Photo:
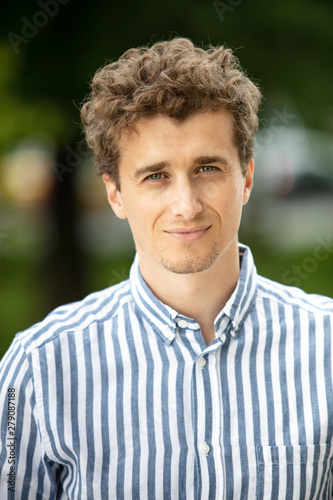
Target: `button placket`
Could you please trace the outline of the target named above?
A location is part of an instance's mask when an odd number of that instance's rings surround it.
[[[206,366],[207,362],[204,356],[201,356],[198,360],[197,362],[201,369],[202,369]]]
[[[205,398],[204,393],[204,382],[209,376],[208,363],[208,359],[209,353],[203,354],[197,359],[196,363],[197,367],[195,371],[197,380],[197,391],[199,389],[198,398]],[[199,410],[198,417],[199,421],[198,422],[198,450],[204,460],[206,456],[207,457],[211,450],[211,446],[205,441],[206,437],[205,427],[206,427],[205,421],[207,417]],[[198,399],[198,404],[200,404],[200,399]]]
[[[197,446],[198,460],[202,467],[207,468],[212,472],[216,464],[218,464],[219,469],[223,471],[222,457],[222,453],[220,437],[221,429],[221,402],[219,396],[219,372],[217,366],[218,357],[217,352],[222,348],[221,343],[218,342],[213,345],[207,347],[196,360],[196,364],[194,372],[196,378],[197,412],[197,419],[196,423],[197,431]],[[221,492],[221,484],[223,488],[223,481],[219,480],[219,492]],[[212,418],[212,433],[208,430],[211,425]],[[206,389],[212,392],[208,396]],[[223,498],[220,494],[218,498]],[[208,407],[210,412],[207,413]]]

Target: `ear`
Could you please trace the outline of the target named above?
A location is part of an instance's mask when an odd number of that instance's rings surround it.
[[[244,176],[244,184],[243,201],[243,205],[245,205],[248,201],[250,197],[251,192],[253,185],[254,164],[254,162],[253,157],[250,162],[248,164],[246,172]]]
[[[118,190],[114,181],[110,179],[108,175],[104,174],[102,177],[106,187],[108,201],[114,212],[117,217],[121,219],[126,219],[127,217],[124,209],[120,191]]]

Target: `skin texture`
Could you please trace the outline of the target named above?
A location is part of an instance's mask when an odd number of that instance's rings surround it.
[[[246,174],[242,174],[237,149],[234,143],[232,118],[228,111],[220,110],[194,114],[180,123],[161,114],[140,120],[133,129],[124,131],[119,142],[121,159],[119,166],[120,192],[112,180],[103,175],[110,205],[119,218],[128,219],[139,256],[142,276],[155,294],[164,302],[186,316],[195,318],[199,322],[206,344],[215,339],[214,319],[229,298],[236,285],[239,274],[238,233],[243,205],[248,202],[253,182],[253,159],[248,164]]]

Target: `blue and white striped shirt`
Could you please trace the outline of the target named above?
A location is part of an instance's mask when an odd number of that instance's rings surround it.
[[[280,285],[257,275],[250,250],[240,244],[241,270],[236,289],[215,321],[216,338],[208,347],[204,342],[197,322],[179,314],[156,298],[141,277],[137,257],[132,267],[129,280],[89,296],[81,302],[58,308],[42,322],[17,335],[0,366],[1,409],[0,498],[45,499],[280,499],[332,499],[333,477],[333,342],[333,300],[315,295],[308,295],[298,289]]]

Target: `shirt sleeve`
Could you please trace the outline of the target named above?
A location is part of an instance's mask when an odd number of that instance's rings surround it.
[[[57,465],[47,459],[39,430],[33,381],[31,374],[30,360],[17,337],[16,337],[0,364],[0,496],[1,500],[20,498],[47,498],[52,499],[57,497]]]

